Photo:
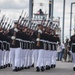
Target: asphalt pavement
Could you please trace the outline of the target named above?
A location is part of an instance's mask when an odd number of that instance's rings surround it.
[[[63,62],[59,61],[61,62],[57,62],[56,68],[50,70],[46,70],[43,72],[36,72],[36,69],[35,68],[25,69],[21,71],[17,72],[13,72],[11,68],[1,69],[0,70],[0,75],[75,75],[75,71],[73,71],[73,63],[69,62]]]

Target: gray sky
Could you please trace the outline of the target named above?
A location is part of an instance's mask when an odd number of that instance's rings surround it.
[[[17,19],[21,13],[22,9],[26,10],[24,11],[27,12],[28,15],[28,11],[29,7],[28,9],[29,5],[29,0],[0,0],[0,11],[1,9],[0,17],[2,14],[6,14],[7,17],[10,17],[10,19]],[[65,37],[68,36],[69,36],[69,31],[70,27],[69,29],[70,25],[70,6],[71,2],[74,2],[75,0],[66,0],[66,9],[65,22]],[[63,11],[62,13],[63,9],[63,0],[54,0],[54,17],[60,17],[60,21],[61,19],[60,24],[61,29],[62,27],[62,15]],[[38,11],[39,8],[41,8],[48,13],[48,1],[50,0],[34,0],[34,4],[35,2],[34,7],[34,13]],[[74,4],[73,11],[73,18],[72,31],[74,27],[74,22],[75,10],[75,6]],[[44,5],[45,6],[40,7],[39,4],[40,3],[42,2]]]

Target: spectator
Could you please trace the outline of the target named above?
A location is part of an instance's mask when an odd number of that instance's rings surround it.
[[[68,41],[67,48],[67,62],[72,62],[72,53],[70,45],[70,41]]]
[[[61,44],[59,42],[57,48],[57,54],[58,52],[57,57],[57,61],[61,61],[61,50],[62,52],[61,48]]]
[[[64,43],[65,42],[61,43],[61,51],[62,49],[61,54],[61,60],[64,61],[66,61],[64,59],[65,47]]]

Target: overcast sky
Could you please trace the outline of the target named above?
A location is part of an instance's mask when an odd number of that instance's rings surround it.
[[[3,14],[7,14],[5,15],[11,19],[18,19],[18,18],[21,13],[21,12],[23,8],[28,15],[29,7],[29,0],[0,0],[0,9],[1,11],[0,16]],[[61,23],[60,21],[60,26],[62,29],[62,25],[63,11],[63,0],[54,0],[54,17],[60,17]],[[75,0],[66,0],[66,9],[65,22],[65,37],[68,36],[69,36],[70,22],[70,6],[71,2],[74,2]],[[34,13],[38,11],[39,8],[41,8],[45,11],[44,12],[46,11],[48,14],[48,6],[49,2],[48,4],[49,0],[34,0],[34,4],[35,2],[34,7]],[[73,7],[73,18],[72,31],[74,27],[74,23],[75,9],[75,4]],[[40,7],[39,4],[40,3],[42,2],[44,6]]]

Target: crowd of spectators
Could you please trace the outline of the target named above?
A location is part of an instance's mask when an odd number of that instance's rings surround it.
[[[66,42],[58,43],[57,50],[57,61],[70,62],[72,62],[72,54],[70,44],[70,40],[68,39],[66,39]]]

